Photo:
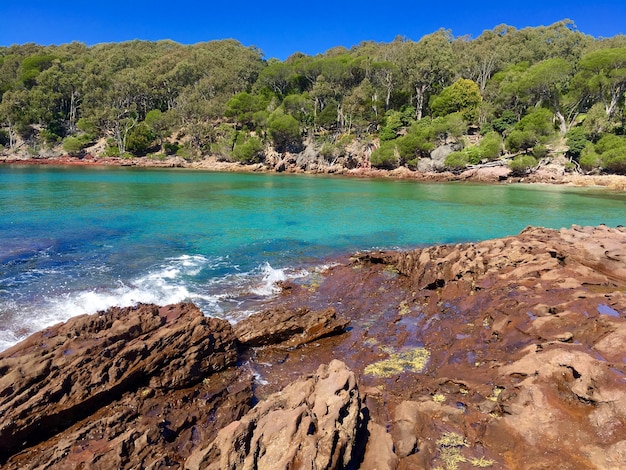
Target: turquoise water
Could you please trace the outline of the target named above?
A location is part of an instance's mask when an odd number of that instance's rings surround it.
[[[236,310],[248,308],[253,300],[271,294],[274,280],[302,275],[306,270],[319,269],[340,253],[379,248],[408,248],[427,244],[472,241],[515,234],[530,224],[554,228],[605,223],[614,226],[625,223],[626,194],[600,190],[526,185],[428,184],[413,182],[267,174],[227,174],[180,170],[161,170],[0,166],[0,350],[35,330],[77,314],[139,302],[169,303],[184,300],[194,301],[208,314],[232,318]]]

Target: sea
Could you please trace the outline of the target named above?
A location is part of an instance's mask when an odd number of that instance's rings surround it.
[[[0,351],[9,347],[34,332],[77,315],[141,303],[169,304],[184,301],[194,302],[206,314],[235,322],[253,312],[265,299],[277,293],[276,281],[302,278],[327,269],[340,257],[353,252],[382,249],[407,249],[434,244],[468,242],[517,234],[529,225],[555,228],[604,224],[612,227],[626,223],[626,193],[596,188],[520,184],[426,183],[402,180],[275,174],[220,173],[179,169],[143,169],[119,167],[72,167],[0,165]]]

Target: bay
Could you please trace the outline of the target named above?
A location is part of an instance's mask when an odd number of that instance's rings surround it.
[[[322,268],[338,255],[360,250],[409,248],[431,244],[474,241],[516,234],[528,225],[558,228],[574,224],[615,226],[625,223],[626,193],[590,188],[535,185],[486,185],[461,183],[429,184],[406,181],[296,175],[218,173],[184,170],[154,170],[123,168],[4,166],[0,168],[0,349],[4,349],[34,331],[74,315],[142,302],[168,303],[189,300],[199,305],[205,313],[235,320],[272,292],[274,281],[303,275]]]

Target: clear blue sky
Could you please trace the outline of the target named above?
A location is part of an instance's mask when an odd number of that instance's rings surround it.
[[[350,47],[366,40],[389,42],[399,35],[415,40],[442,27],[451,30],[454,36],[471,35],[476,38],[482,31],[503,23],[517,27],[547,25],[565,18],[572,19],[580,31],[591,35],[608,37],[626,33],[626,0],[571,0],[481,1],[453,0],[443,1],[423,0],[400,2],[323,0],[307,2],[296,0],[272,2],[268,1],[230,0],[199,2],[186,0],[160,1],[80,1],[0,0],[0,46],[32,42],[45,45],[78,41],[91,45],[104,42],[117,42],[136,39],[151,40],[170,39],[183,44],[190,44],[217,39],[233,38],[245,45],[259,47],[267,58],[276,57],[283,60],[295,51],[313,55],[338,45]]]

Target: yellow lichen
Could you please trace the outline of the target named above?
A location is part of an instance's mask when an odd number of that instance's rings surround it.
[[[432,398],[434,402],[439,403],[443,403],[446,399],[445,395],[440,393],[435,393]]]
[[[494,387],[492,396],[488,397],[489,400],[496,402],[498,399],[498,397],[504,389],[505,388],[497,386],[495,387]]]
[[[492,467],[495,462],[494,460],[486,459],[483,457],[479,458],[481,459],[474,459],[470,460],[470,464],[475,467],[483,468]]]
[[[399,304],[398,313],[401,316],[407,315],[406,314],[410,313],[410,308],[407,303],[406,301],[403,301]]]
[[[444,464],[446,470],[454,470],[458,469],[458,463],[467,462],[467,460],[461,453],[461,448],[469,446],[464,437],[454,432],[448,432],[443,434],[441,438],[436,442],[439,447],[439,458]]]
[[[422,372],[429,360],[430,354],[425,348],[416,348],[407,351],[391,354],[389,358],[369,365],[365,368],[364,373],[370,375],[381,377],[390,377],[398,375],[407,370],[418,373]]]

